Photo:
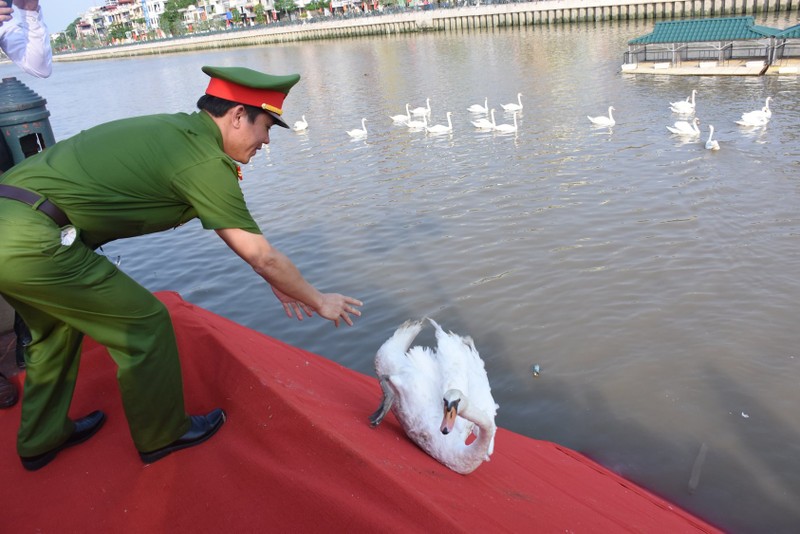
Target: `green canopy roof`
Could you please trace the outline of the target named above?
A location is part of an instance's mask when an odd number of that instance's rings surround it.
[[[793,26],[786,29],[777,34],[776,37],[784,39],[791,39],[789,38],[795,39],[800,38],[800,24]]]
[[[761,26],[755,26],[753,16],[734,17],[657,22],[652,33],[630,40],[628,44],[682,43],[687,42],[722,41],[731,41],[761,39],[779,34],[782,30]]]

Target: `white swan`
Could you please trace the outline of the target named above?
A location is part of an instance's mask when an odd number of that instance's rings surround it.
[[[751,116],[735,121],[738,125],[746,127],[761,127],[766,125],[770,121],[766,116]]]
[[[513,112],[513,124],[502,124],[494,126],[494,130],[501,133],[511,133],[516,132],[518,128],[517,121],[517,112]]]
[[[424,120],[409,120],[405,125],[410,129],[423,129],[427,128],[427,116],[423,114],[422,119]]]
[[[430,99],[426,97],[426,107],[418,107],[411,110],[411,115],[418,116],[423,116],[430,115],[431,111],[430,104]]]
[[[522,111],[523,107],[521,100],[522,92],[517,94],[518,99],[518,103],[501,104],[502,109],[507,112],[514,111]]]
[[[355,129],[347,131],[348,135],[353,138],[362,138],[367,136],[367,131],[365,123],[366,123],[366,118],[362,118],[361,125],[362,125],[361,129]]]
[[[448,111],[446,114],[447,120],[447,126],[439,124],[434,125],[430,127],[426,126],[426,132],[433,134],[440,134],[449,133],[453,131],[451,119],[452,112]]]
[[[707,140],[705,144],[705,148],[709,150],[719,150],[720,146],[717,140],[712,139],[713,133],[714,133],[714,129],[713,125],[709,125],[709,135]]]
[[[489,129],[493,130],[496,126],[495,119],[495,110],[493,107],[490,112],[491,120],[483,118],[471,122],[476,128],[483,129]]]
[[[393,115],[389,117],[393,122],[397,123],[404,124],[411,120],[411,116],[408,102],[405,106],[406,114]]]
[[[496,428],[494,420],[498,406],[494,401],[483,362],[471,338],[445,333],[435,321],[427,319],[435,329],[436,349],[418,346],[408,349],[421,330],[424,321],[406,321],[380,348],[375,357],[375,367],[383,395],[380,407],[369,417],[372,427],[378,426],[391,409],[409,438],[431,456],[449,468],[461,474],[473,472],[483,461],[488,461],[493,451]],[[467,446],[467,438],[474,433],[478,438]]]
[[[601,126],[611,126],[615,125],[615,121],[613,117],[612,112],[616,109],[611,105],[608,109],[608,116],[598,116],[594,117],[588,116],[587,117],[594,125]]]
[[[307,129],[308,128],[308,124],[306,120],[304,115],[302,115],[302,120],[296,121],[293,126],[293,130],[296,131],[303,131]]]
[[[478,114],[481,113],[489,113],[488,104],[488,97],[485,97],[484,107],[478,104],[474,104],[468,107],[467,109],[469,112]]]
[[[691,114],[695,112],[695,96],[697,91],[693,89],[690,97],[687,97],[686,101],[670,102],[670,108],[672,112],[679,114]]]
[[[699,137],[701,133],[699,127],[700,120],[695,117],[691,123],[686,121],[676,121],[673,126],[667,126],[666,128],[672,133],[676,135],[696,137]]]
[[[769,107],[769,103],[772,97],[766,97],[765,106],[760,110],[751,111],[742,114],[740,121],[736,121],[737,124],[745,126],[763,126],[768,122],[772,115],[771,109]]]

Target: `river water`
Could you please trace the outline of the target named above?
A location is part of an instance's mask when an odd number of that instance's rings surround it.
[[[207,82],[201,65],[243,65],[280,74],[299,71],[303,78],[284,104],[289,123],[306,115],[308,133],[273,130],[272,144],[244,167],[243,187],[251,209],[269,240],[293,259],[305,276],[322,290],[345,293],[364,300],[363,315],[353,328],[338,328],[316,318],[300,323],[286,318],[266,285],[214,235],[193,222],[175,231],[108,244],[104,252],[121,258],[121,267],[151,290],[176,290],[188,300],[238,322],[371,375],[374,352],[405,319],[431,316],[452,331],[472,336],[484,359],[499,411],[498,425],[520,433],[569,446],[731,532],[796,532],[800,525],[800,329],[796,323],[800,304],[800,79],[793,77],[636,77],[618,72],[627,40],[651,31],[649,21],[314,42],[129,59],[57,64],[50,80],[28,78],[12,66],[0,66],[0,75],[16,76],[47,100],[57,140],[106,120],[147,113],[192,111]],[[695,89],[704,140],[712,123],[722,149],[715,153],[670,135],[665,127],[676,120],[667,103],[687,97]],[[476,131],[466,108],[487,98],[500,124],[513,122],[498,106],[515,100],[521,91],[524,105],[516,135]],[[393,125],[387,117],[424,104],[430,98],[433,123],[446,123],[445,112],[453,112],[453,134],[434,136]],[[760,108],[769,95],[774,114],[767,127],[748,131],[733,123],[743,112]],[[617,125],[610,129],[591,127],[586,115],[602,115],[613,104]],[[366,117],[367,139],[352,141],[345,131],[359,127]],[[785,15],[761,22],[784,28],[797,22]]]

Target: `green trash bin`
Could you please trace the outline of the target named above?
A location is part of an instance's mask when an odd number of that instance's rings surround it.
[[[14,77],[4,78],[0,84],[0,130],[3,142],[0,147],[0,171],[5,172],[14,165],[56,143],[49,120],[50,113],[46,107],[46,100],[40,96]]]

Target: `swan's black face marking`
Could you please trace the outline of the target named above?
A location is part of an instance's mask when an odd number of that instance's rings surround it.
[[[453,410],[457,412],[458,408],[458,406],[461,400],[460,398],[452,400],[449,400],[445,398],[443,400],[444,404],[444,408],[445,412],[447,412],[451,410]]]

